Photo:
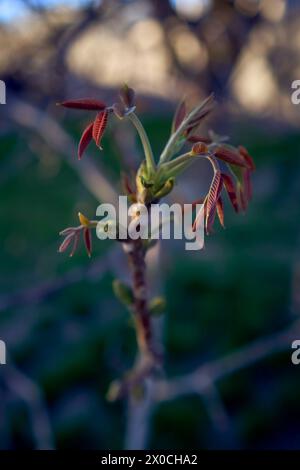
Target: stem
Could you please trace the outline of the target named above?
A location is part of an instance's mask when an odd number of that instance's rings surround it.
[[[206,158],[210,155],[208,154],[200,154],[194,155],[189,152],[185,154],[184,154],[169,162],[160,165],[160,167],[161,171],[166,173],[168,177],[174,177],[181,173],[187,168],[196,160],[194,159],[202,158]]]
[[[153,348],[153,341],[150,316],[148,308],[147,295],[145,249],[141,239],[137,239],[132,241],[126,251],[127,251],[129,265],[132,275],[132,287],[134,299],[133,307],[133,311],[137,337],[137,341],[141,358],[146,359],[157,360],[157,355]]]
[[[149,174],[150,175],[154,173],[155,173],[156,166],[155,163],[154,159],[153,154],[149,140],[144,128],[141,122],[135,113],[131,112],[128,116],[128,117],[131,121],[135,127],[140,137],[143,146],[146,162],[147,167]]]
[[[174,145],[175,145],[177,140],[184,131],[188,126],[192,119],[209,104],[213,101],[213,95],[208,96],[202,103],[192,110],[188,115],[182,122],[176,131],[172,133],[160,157],[159,163],[163,163],[168,161],[172,157]]]

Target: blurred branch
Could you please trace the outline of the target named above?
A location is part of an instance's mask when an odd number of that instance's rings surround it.
[[[117,194],[112,185],[103,174],[103,170],[100,172],[91,159],[86,159],[78,164],[75,157],[77,153],[77,147],[74,141],[51,116],[28,103],[11,97],[10,104],[6,109],[8,117],[16,123],[37,133],[42,139],[46,141],[50,148],[64,156],[69,165],[75,170],[87,188],[97,199],[112,203],[117,203]]]
[[[207,392],[207,388],[212,386],[221,379],[240,370],[248,367],[275,354],[288,349],[295,338],[300,335],[300,323],[298,320],[288,328],[278,333],[265,337],[253,342],[234,352],[219,359],[207,363],[201,366],[193,372],[168,381],[160,381],[156,383],[155,396],[156,401],[170,400],[186,394],[195,393],[202,394]]]
[[[119,248],[117,245],[115,248],[110,250],[105,256],[100,257],[93,262],[90,266],[83,268],[76,268],[71,270],[66,274],[53,280],[43,282],[33,287],[25,288],[12,294],[0,296],[0,312],[12,308],[28,304],[32,305],[43,301],[67,287],[83,280],[98,280],[117,262],[117,258],[119,255]]]
[[[151,378],[148,378],[145,384],[144,398],[138,399],[131,395],[128,397],[127,412],[127,419],[125,437],[125,443],[124,448],[127,450],[142,450],[146,449],[149,436],[151,417],[153,406],[152,394],[153,382]]]
[[[52,431],[51,425],[47,410],[47,406],[42,392],[38,385],[12,364],[9,358],[9,363],[5,366],[2,378],[6,386],[11,392],[22,400],[26,405],[28,410],[31,423],[31,428],[36,450],[54,450],[54,437]]]

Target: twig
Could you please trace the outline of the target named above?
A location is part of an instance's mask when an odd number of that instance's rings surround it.
[[[9,362],[5,367],[3,378],[8,389],[22,400],[27,406],[31,423],[32,434],[35,444],[35,448],[38,450],[54,450],[54,439],[45,401],[41,388],[28,377],[14,366],[9,358]]]
[[[55,279],[43,282],[33,287],[27,287],[11,294],[7,295],[0,295],[0,312],[8,309],[9,308],[13,308],[27,304],[33,305],[43,301],[65,288],[82,280],[83,279],[87,279],[91,280],[95,279],[99,280],[116,262],[119,253],[118,246],[109,251],[106,255],[101,257],[93,262],[90,266],[83,268],[74,268],[64,275]]]
[[[174,399],[182,395],[193,393],[201,393],[206,392],[208,386],[213,385],[221,379],[240,370],[250,366],[272,355],[288,349],[291,343],[300,333],[300,323],[298,320],[288,328],[278,333],[260,339],[228,355],[214,361],[209,362],[203,365],[191,373],[168,381],[157,381],[155,389],[155,397],[156,401],[161,401]]]
[[[30,129],[35,132],[45,140],[50,148],[63,155],[66,160],[77,173],[89,191],[98,199],[107,201],[116,204],[118,200],[117,195],[112,185],[104,174],[103,169],[99,170],[90,159],[86,159],[78,164],[75,157],[77,153],[76,145],[72,139],[51,116],[28,103],[12,97],[7,101],[11,104],[6,108],[8,117],[19,125]]]

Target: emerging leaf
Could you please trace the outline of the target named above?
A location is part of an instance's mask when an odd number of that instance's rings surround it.
[[[248,167],[248,164],[239,152],[227,146],[219,146],[221,147],[217,147],[214,151],[214,155],[219,159],[228,163],[241,167]]]
[[[223,202],[221,196],[220,196],[217,202],[216,208],[218,217],[221,225],[222,225],[223,228],[225,228],[224,221],[224,215]]]
[[[247,164],[248,168],[252,169],[250,170],[255,170],[255,164],[252,158],[249,154],[245,147],[241,146],[239,146],[238,149],[241,156],[243,157]]]
[[[65,252],[70,245],[72,241],[74,236],[74,232],[70,233],[69,233],[59,247],[58,251],[61,253]]]
[[[81,159],[84,152],[91,141],[92,139],[94,122],[90,123],[84,131],[81,137],[78,147],[78,157],[79,161]]]
[[[74,235],[74,239],[72,249],[70,255],[70,257],[74,257],[73,256],[77,249],[79,241],[80,235],[79,231],[78,233],[77,231]]]
[[[96,144],[98,146],[102,149],[101,145],[101,140],[107,125],[108,116],[108,112],[106,109],[105,111],[98,113],[94,122],[92,134]]]
[[[83,231],[83,233],[84,241],[87,253],[89,257],[91,257],[92,245],[91,233],[90,229],[86,228]]]
[[[181,124],[184,119],[186,115],[186,105],[184,100],[180,102],[175,112],[172,125],[172,133],[176,131]]]
[[[103,102],[98,100],[92,99],[84,98],[82,99],[70,100],[64,101],[60,103],[57,103],[57,105],[73,109],[83,110],[100,111],[105,109],[107,105]]]
[[[236,212],[239,212],[239,208],[237,194],[235,186],[231,176],[228,175],[224,173],[222,173],[222,179],[229,198],[231,203],[233,207]]]
[[[223,183],[221,173],[218,169],[214,174],[214,176],[207,196],[207,200],[206,217],[205,224],[207,233],[210,233],[214,220],[215,216],[217,203],[222,189]]]

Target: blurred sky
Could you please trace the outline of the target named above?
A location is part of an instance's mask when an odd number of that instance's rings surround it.
[[[0,21],[4,21],[7,22],[22,16],[26,13],[26,8],[24,4],[21,0],[0,0]],[[54,6],[63,4],[65,6],[78,6],[88,2],[90,0],[39,0],[35,1],[33,0],[31,3],[38,6]]]
[[[193,18],[205,12],[211,5],[212,1],[210,0],[169,0],[173,7],[180,13],[183,13],[187,17]],[[24,4],[21,0],[0,0],[0,21],[8,22],[26,14],[26,8]],[[70,6],[76,7],[90,1],[88,0],[31,0],[33,5],[47,6],[48,7],[59,5]]]

